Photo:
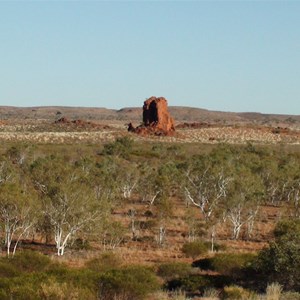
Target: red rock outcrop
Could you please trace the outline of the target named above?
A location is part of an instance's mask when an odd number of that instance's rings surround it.
[[[167,108],[168,104],[166,99],[162,97],[157,98],[155,97],[151,97],[144,102],[143,111],[143,122],[146,127],[149,126],[154,127],[159,130],[166,131],[166,132],[173,131],[175,130],[173,118],[170,115]]]
[[[145,101],[143,107],[143,124],[135,128],[131,123],[128,126],[128,131],[134,132],[143,135],[151,134],[160,135],[171,135],[175,131],[174,120],[170,115],[167,108],[168,104],[166,99],[162,97],[151,97]]]

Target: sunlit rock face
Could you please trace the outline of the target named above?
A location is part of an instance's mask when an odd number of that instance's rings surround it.
[[[168,111],[168,104],[166,99],[162,97],[157,98],[155,97],[151,97],[144,102],[143,111],[143,122],[145,126],[155,127],[156,129],[161,130],[166,132],[173,131],[175,130],[174,126],[174,122]]]
[[[137,127],[133,127],[131,123],[129,125],[128,130],[136,133],[144,135],[148,134],[163,135],[171,135],[175,131],[174,120],[170,115],[168,111],[168,104],[166,99],[162,97],[157,97],[159,98],[153,96],[148,99],[144,102],[143,109],[143,124]]]

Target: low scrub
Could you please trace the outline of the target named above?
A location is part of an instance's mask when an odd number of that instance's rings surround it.
[[[182,252],[188,257],[192,257],[194,259],[199,256],[207,253],[209,249],[209,245],[206,243],[202,241],[196,241],[192,242],[189,242],[184,244],[182,248]]]
[[[103,252],[99,257],[95,258],[92,259],[87,262],[86,265],[87,268],[96,272],[105,272],[111,269],[115,269],[121,266],[122,263],[121,258],[114,253],[112,252]]]
[[[148,268],[140,266],[132,266],[127,268],[117,269],[111,270],[101,275],[99,282],[99,298],[102,300],[113,300],[117,299],[122,300],[140,300],[145,298],[149,293],[154,292],[159,289],[159,283],[157,278],[153,272]]]
[[[207,258],[196,261],[193,264],[194,267],[198,267],[203,270],[210,270],[218,272],[226,276],[231,276],[234,278],[241,275],[245,271],[251,269],[252,266],[256,258],[256,255],[249,253],[220,253],[211,258]]]
[[[178,278],[184,277],[191,273],[192,269],[192,268],[189,263],[177,262],[173,263],[169,262],[171,263],[166,263],[162,264],[158,267],[157,274],[161,277],[168,280]]]
[[[49,257],[38,252],[29,250],[28,250],[17,253],[14,257],[10,258],[3,258],[2,262],[4,261],[8,262],[11,266],[16,268],[18,271],[30,273],[33,272],[40,272],[47,269],[51,263],[51,261]]]
[[[212,287],[212,283],[211,282],[207,276],[197,275],[190,275],[182,278],[170,280],[166,285],[167,289],[170,290],[182,290],[191,293],[197,293],[202,292],[208,287]]]

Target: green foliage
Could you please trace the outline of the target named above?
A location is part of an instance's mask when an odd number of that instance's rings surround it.
[[[196,241],[192,242],[189,242],[184,244],[182,248],[182,252],[188,257],[192,257],[194,259],[198,256],[205,254],[208,252],[209,248],[208,244],[202,241]]]
[[[173,279],[167,282],[166,286],[168,290],[182,290],[193,293],[199,292],[203,292],[205,288],[212,286],[210,279],[206,276],[198,275],[190,275],[182,278],[177,279]]]
[[[113,221],[109,222],[109,221],[104,224],[103,229],[103,235],[102,242],[104,245],[106,249],[113,249],[119,245],[123,240],[126,232],[126,230],[122,224],[117,221]]]
[[[121,269],[117,269],[111,270],[101,275],[99,283],[100,287],[99,292],[100,299],[111,300],[117,299],[128,300],[137,300],[144,299],[150,292],[154,292],[159,288],[159,284],[157,279],[153,272],[148,268],[140,266],[132,266],[125,268]]]
[[[163,278],[168,280],[176,278],[184,277],[191,273],[192,269],[190,265],[191,264],[180,262],[173,262],[175,263],[169,262],[171,263],[166,263],[159,265],[157,272],[158,275]]]
[[[300,267],[299,269],[300,261],[300,220],[286,220],[278,223],[274,231],[275,241],[269,243],[269,247],[260,252],[257,260],[256,269],[267,277],[268,281],[275,282],[275,281],[281,284],[286,288],[300,290]]]
[[[210,267],[211,270],[216,271],[224,275],[235,277],[236,277],[240,276],[243,271],[252,266],[254,261],[256,257],[256,255],[251,253],[220,253],[209,259],[208,259]]]
[[[122,265],[122,261],[121,258],[114,253],[112,252],[103,252],[99,257],[91,259],[86,263],[86,267],[96,272],[105,272],[109,270],[118,268]]]
[[[80,238],[76,238],[72,243],[70,247],[71,249],[76,250],[87,250],[91,249],[91,247],[89,241],[86,239]]]
[[[53,263],[48,257],[37,252],[29,251],[23,251],[18,253],[12,258],[1,258],[0,263],[1,268],[0,275],[0,299],[27,299],[31,300],[42,299],[84,299],[89,300],[96,299],[97,291],[97,285],[99,281],[99,274],[87,269],[73,270],[62,264]]]
[[[62,300],[77,299],[89,300],[90,299],[96,299],[95,294],[90,290],[86,288],[82,287],[77,287],[72,284],[64,282],[59,282],[53,278],[50,278],[50,279],[43,283],[42,283],[39,291],[39,295],[40,299],[54,300],[58,299]]]
[[[2,262],[4,262],[9,263],[12,267],[16,268],[19,272],[24,272],[28,273],[35,272],[40,272],[46,270],[51,263],[51,261],[49,257],[38,252],[29,250],[28,250],[17,253],[14,257],[8,259],[2,258]]]
[[[104,150],[103,148],[102,154],[107,155],[119,156],[124,158],[128,158],[130,153],[132,150],[134,143],[132,139],[128,137],[124,136],[126,137],[117,138],[115,141],[104,145]]]
[[[6,258],[2,258],[0,261],[0,278],[8,278],[17,276],[19,273],[19,272],[18,268],[11,264],[10,262],[11,261]],[[0,298],[1,300],[1,296]]]

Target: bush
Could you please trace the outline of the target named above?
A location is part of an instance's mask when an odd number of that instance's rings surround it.
[[[198,260],[194,261],[193,260],[192,267],[199,268],[202,270],[211,270],[213,269],[212,264],[212,258],[205,258],[201,259]]]
[[[27,251],[18,252],[14,257],[6,259],[9,260],[10,264],[20,271],[23,272],[29,273],[30,272],[40,272],[46,269],[51,263],[51,261],[49,257],[38,252],[33,251],[29,250],[25,250]]]
[[[227,248],[226,245],[222,244],[215,243],[214,246],[214,250],[217,252],[222,251],[226,251]]]
[[[0,299],[18,299],[31,300],[39,299],[38,294],[39,285],[46,280],[46,275],[43,273],[35,273],[25,274],[19,273],[19,276],[12,278],[0,278],[0,289],[3,295],[7,296]]]
[[[288,220],[286,221],[282,221],[277,224],[274,231],[275,241],[269,243],[269,247],[260,251],[256,263],[256,270],[265,276],[265,281],[272,282],[277,282],[282,285],[287,289],[300,290],[300,267],[299,269],[300,261],[300,220]]]
[[[212,258],[208,259],[209,261],[208,265],[209,265],[211,270],[216,271],[224,275],[235,277],[239,276],[246,269],[251,267],[256,257],[256,255],[249,253],[241,253],[237,254],[233,253],[221,253],[223,254],[218,254],[216,255]]]
[[[11,263],[10,265],[10,260],[9,260],[6,258],[2,258],[0,261],[0,277],[8,278],[17,276],[19,273],[18,269],[14,266]],[[1,300],[1,296],[0,298]]]
[[[191,275],[178,279],[174,279],[169,281],[166,286],[168,290],[184,290],[184,291],[193,293],[198,292],[202,292],[208,287],[212,287],[212,285],[208,277],[207,276],[197,275]]]
[[[93,292],[86,288],[82,287],[77,287],[72,284],[64,282],[63,283],[59,282],[52,278],[51,278],[46,282],[41,284],[41,286],[39,292],[39,298],[42,299],[53,299],[53,300],[57,299],[66,300],[73,299],[77,299],[88,300],[97,299],[96,295]]]
[[[195,241],[193,242],[189,242],[184,244],[182,248],[182,252],[188,257],[192,257],[194,259],[198,256],[207,253],[209,249],[209,247],[205,242],[199,241]]]
[[[98,257],[90,260],[86,263],[86,267],[90,269],[91,270],[98,272],[105,272],[111,269],[115,269],[121,266],[122,262],[119,256],[112,252],[106,252],[102,254]]]
[[[176,262],[174,263],[166,263],[162,264],[158,267],[157,274],[161,277],[168,280],[176,278],[184,277],[188,275],[191,271],[192,269],[190,265],[186,263]]]
[[[111,300],[117,299],[128,300],[138,300],[143,299],[151,292],[156,291],[159,287],[158,279],[152,271],[148,268],[140,266],[132,266],[125,268],[121,269],[117,269],[111,270],[105,273],[100,277],[99,286],[99,293],[100,299]]]
[[[75,240],[70,247],[71,249],[79,251],[77,250],[90,250],[91,248],[90,244],[88,240],[85,240],[81,238],[79,238],[75,239]]]
[[[128,158],[129,155],[132,150],[134,143],[133,139],[132,139],[128,137],[120,137],[122,138],[117,138],[114,142],[108,143],[104,145],[104,148],[102,153],[105,155],[105,154],[109,155],[120,156],[124,158]]]

